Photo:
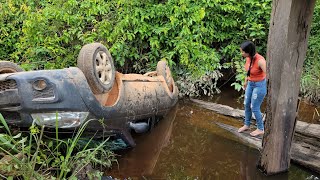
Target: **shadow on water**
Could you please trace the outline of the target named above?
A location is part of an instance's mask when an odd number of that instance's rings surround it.
[[[266,179],[270,180],[279,179],[288,179],[292,180],[309,179],[319,179],[319,175],[314,174],[298,166],[291,165],[289,172],[280,175],[268,177],[264,176],[256,167],[256,163],[259,157],[259,151],[240,141],[237,137],[214,124],[215,121],[226,123],[236,126],[241,126],[240,122],[198,107],[187,100],[180,101],[177,107],[166,117],[160,121],[153,131],[136,137],[137,146],[133,149],[124,152],[120,152],[119,165],[115,165],[112,170],[105,172],[113,177],[122,179],[130,177],[134,179],[245,179],[252,180]]]

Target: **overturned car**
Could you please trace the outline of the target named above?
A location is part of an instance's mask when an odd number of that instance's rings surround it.
[[[86,131],[91,132],[101,132],[120,137],[130,146],[136,146],[131,134],[131,130],[138,132],[142,132],[152,129],[158,118],[165,115],[176,103],[178,99],[178,90],[171,75],[171,73],[165,61],[158,62],[156,71],[145,73],[147,74],[124,74],[116,72],[111,55],[105,47],[99,43],[92,43],[82,47],[77,60],[78,67],[74,67],[56,70],[44,70],[23,72],[21,68],[15,64],[4,61],[0,62],[0,112],[6,120],[8,124],[20,127],[29,127],[34,123],[45,126],[47,130],[54,129],[57,125],[62,132],[72,132],[87,121],[89,121]]]

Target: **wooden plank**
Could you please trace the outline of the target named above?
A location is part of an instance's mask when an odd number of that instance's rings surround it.
[[[320,173],[320,148],[303,142],[298,141],[294,141],[292,144],[291,153],[291,160],[296,163],[305,167],[318,173]],[[262,149],[262,143],[261,139],[253,137],[252,137],[247,133],[239,133],[237,132],[238,128],[225,124],[217,122],[214,122],[215,124],[224,129],[232,133],[238,137],[242,141],[246,144],[249,144],[250,146],[260,150]]]
[[[242,133],[238,133],[237,130],[239,128],[233,127],[233,126],[218,122],[214,122],[215,124],[224,129],[232,133],[243,141],[243,142],[247,143],[251,146],[257,149],[261,149],[262,147],[262,138],[259,138],[253,137],[247,132]]]
[[[236,109],[232,108],[232,107],[220,104],[208,102],[196,99],[191,99],[193,98],[189,99],[193,102],[197,103],[199,106],[213,111],[217,113],[236,118],[244,118],[244,110]]]
[[[208,102],[196,99],[190,99],[192,102],[196,103],[201,107],[211,110],[217,113],[243,120],[244,116],[244,110],[236,109],[232,108],[232,107],[215,103]],[[312,124],[300,121],[297,121],[296,126],[295,132],[297,135],[297,133],[306,137],[316,138],[314,140],[320,142],[320,124]]]
[[[296,127],[294,128],[296,128],[296,132],[303,135],[310,137],[313,137],[318,139],[320,143],[320,125],[318,124],[312,124],[300,121],[297,121]]]

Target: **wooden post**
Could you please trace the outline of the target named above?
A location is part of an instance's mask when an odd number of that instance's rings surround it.
[[[293,137],[296,120],[297,110],[297,104],[302,68],[306,53],[308,36],[310,29],[315,2],[317,0],[273,0],[268,42],[267,62],[268,82],[267,111],[265,127],[265,132],[262,144],[263,147],[260,159],[257,166],[268,175],[279,173],[287,171],[290,165],[290,150]]]

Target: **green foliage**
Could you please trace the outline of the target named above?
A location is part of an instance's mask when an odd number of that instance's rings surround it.
[[[198,78],[216,70],[223,72],[223,68],[238,74],[233,85],[237,91],[241,89],[244,78],[243,65],[244,61],[239,52],[239,46],[245,39],[254,41],[260,54],[265,56],[271,9],[271,0],[243,0],[239,1],[233,0],[201,0],[197,1],[185,0],[149,1],[132,0],[128,1],[122,0],[112,0],[108,1],[100,0],[52,0],[48,1],[42,0],[37,1],[31,0],[10,0],[0,4],[0,60],[8,60],[20,63],[25,70],[38,69],[47,69],[62,68],[76,65],[76,61],[80,48],[85,44],[93,42],[101,42],[107,46],[116,62],[117,70],[127,73],[134,72],[142,73],[155,68],[158,60],[166,58],[174,73],[181,68],[193,79]],[[320,43],[320,2],[317,2],[314,14],[305,67],[301,83],[301,93],[315,101],[318,95],[317,72]]]
[[[66,1],[62,0],[57,0],[53,1],[43,1],[42,5],[37,7],[39,10],[28,13],[22,28],[23,36],[21,37],[18,49],[21,54],[23,65],[26,69],[44,69],[61,68],[71,66],[75,66],[75,62],[82,45],[95,41],[105,41],[105,34],[100,32],[100,28],[106,28],[106,32],[111,25],[108,22],[108,18],[107,16],[110,11],[109,5],[102,0],[96,0],[80,1],[70,0]]]
[[[85,129],[87,122],[81,127],[74,137],[65,140],[61,139],[52,139],[44,136],[44,127],[42,127],[40,131],[37,126],[30,126],[30,136],[26,137],[20,133],[14,136],[12,135],[6,123],[1,114],[0,115],[0,121],[4,126],[8,133],[6,134],[0,134],[0,152],[3,157],[0,161],[0,170],[2,178],[14,177],[18,178],[21,177],[24,179],[75,179],[85,167],[93,165],[100,165],[103,167],[110,167],[114,161],[116,162],[114,153],[107,148],[110,146],[108,139],[98,143],[91,143],[90,139],[84,146],[79,146],[80,138]],[[102,172],[92,172],[87,176],[96,177],[101,177]]]
[[[271,0],[243,0],[239,1],[233,0],[206,0],[194,1],[188,0],[148,1],[132,0],[128,1],[122,0],[89,0],[83,1],[69,0],[41,1],[23,0],[10,0],[9,3],[1,5],[2,13],[0,24],[1,31],[0,42],[5,48],[0,50],[0,59],[4,59],[19,62],[25,70],[36,69],[45,69],[62,68],[76,65],[76,59],[80,49],[85,43],[100,42],[106,45],[115,60],[117,69],[125,73],[135,72],[144,73],[151,67],[155,67],[159,59],[166,59],[174,70],[181,67],[195,79],[225,67],[237,71],[234,63],[241,60],[239,50],[240,43],[245,40],[252,40],[258,45],[260,53],[264,54],[267,37],[267,32],[271,7]],[[242,79],[237,79],[239,84]]]
[[[233,31],[238,32],[228,45],[222,47],[220,51],[227,62],[224,63],[224,67],[235,71],[236,75],[235,82],[231,84],[233,85],[238,92],[242,89],[244,81],[246,74],[244,68],[245,60],[241,57],[240,50],[240,44],[246,40],[250,40],[254,42],[257,47],[257,52],[265,57],[266,53],[267,38],[268,34],[269,25],[271,10],[271,0],[267,0],[261,1],[250,0],[243,3],[243,16],[239,18],[241,19],[241,24],[239,29]]]
[[[320,63],[318,62],[316,62],[309,65],[305,69],[301,78],[300,92],[305,98],[311,102],[318,103],[320,100]]]
[[[28,9],[24,6],[20,4],[23,4],[23,0],[16,0],[14,1],[7,1],[7,3],[0,3],[0,56],[0,60],[9,60],[18,62],[20,58],[17,54],[18,50],[19,38],[23,36],[22,28],[23,24],[23,22],[25,19],[25,15],[28,11]]]
[[[244,63],[239,62],[241,61],[236,61],[234,62],[236,69],[237,73],[235,78],[236,80],[236,82],[232,83],[231,86],[235,86],[234,87],[237,91],[241,91],[244,86],[245,79],[247,74],[244,68]]]
[[[319,0],[316,4],[316,5],[313,17],[313,23],[312,23],[310,35],[308,43],[308,48],[307,55],[306,59],[304,63],[304,70],[302,74],[300,86],[300,91],[301,95],[302,95],[312,102],[319,103],[320,97],[320,81],[319,83],[320,75],[320,62],[319,58],[320,52],[320,40],[319,42],[320,36],[320,4]]]

